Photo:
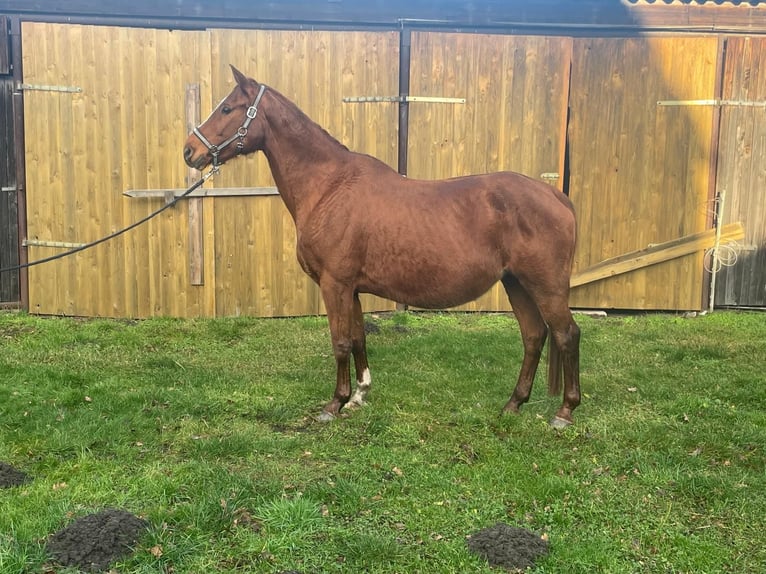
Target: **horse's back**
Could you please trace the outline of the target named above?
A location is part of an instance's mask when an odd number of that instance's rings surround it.
[[[515,172],[509,171],[457,177],[443,180],[422,180],[405,178],[391,170],[390,174],[372,177],[369,187],[371,196],[365,200],[372,208],[366,215],[382,220],[390,219],[394,226],[401,227],[403,222],[410,221],[418,230],[428,225],[428,221],[436,221],[446,233],[462,233],[478,239],[488,234],[495,236],[502,230],[522,233],[527,237],[542,233],[558,236],[561,242],[574,242],[576,225],[573,203],[562,192],[546,183]]]
[[[429,203],[431,207],[438,209],[440,204],[452,209],[454,203],[466,201],[475,202],[484,200],[489,202],[496,210],[525,208],[546,211],[566,217],[565,212],[573,214],[574,208],[569,198],[556,188],[546,183],[516,172],[505,171],[474,175],[469,175],[437,180],[412,179],[399,174],[375,158],[368,156],[360,156],[372,160],[372,164],[367,166],[365,179],[369,181],[368,189],[386,199],[390,203],[405,208],[410,204]]]

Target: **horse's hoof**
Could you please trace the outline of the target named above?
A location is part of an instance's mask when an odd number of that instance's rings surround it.
[[[319,422],[326,423],[333,421],[336,417],[333,414],[326,411],[322,411],[318,417],[317,419]]]
[[[567,420],[556,415],[550,422],[550,426],[555,429],[563,429],[571,425],[572,421]]]

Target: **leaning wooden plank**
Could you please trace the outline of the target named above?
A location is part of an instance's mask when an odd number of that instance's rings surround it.
[[[639,269],[696,252],[700,250],[712,247],[715,243],[715,229],[711,229],[674,240],[655,245],[603,261],[583,271],[573,275],[570,282],[571,287],[575,287]],[[721,230],[720,240],[722,244],[744,239],[744,229],[740,222],[725,225]]]
[[[241,188],[212,188],[208,189],[200,188],[189,194],[188,197],[213,197],[236,196],[263,196],[278,195],[277,187],[243,187]],[[166,195],[173,197],[177,197],[183,194],[185,190],[181,189],[149,189],[147,190],[127,190],[122,194],[126,196],[136,198],[159,197],[166,197]]]

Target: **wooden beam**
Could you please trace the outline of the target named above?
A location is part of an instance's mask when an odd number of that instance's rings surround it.
[[[188,202],[189,250],[189,259],[190,281],[193,286],[200,286],[204,284],[204,244],[203,221],[203,198],[191,198]],[[185,112],[187,124],[187,134],[200,122],[200,85],[195,83],[186,85],[185,100]],[[193,182],[201,177],[200,172],[189,166],[188,171],[188,182]]]
[[[711,229],[674,240],[650,246],[646,248],[605,260],[583,271],[573,275],[570,282],[570,287],[576,287],[646,267],[713,247],[716,239],[716,229]],[[724,225],[721,231],[720,243],[724,244],[744,239],[745,235],[743,225],[739,222]]]
[[[254,196],[263,196],[278,195],[278,191],[276,187],[244,187],[240,188],[210,188],[212,189],[199,188],[195,190],[187,196],[191,198],[206,197],[231,197]],[[149,189],[147,190],[128,190],[123,193],[126,196],[134,198],[177,197],[183,194],[185,190],[179,189]]]

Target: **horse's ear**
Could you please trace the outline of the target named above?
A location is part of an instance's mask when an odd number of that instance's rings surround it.
[[[247,85],[248,81],[247,77],[243,74],[236,68],[230,64],[231,69],[233,73],[235,79],[238,85],[243,88]]]

